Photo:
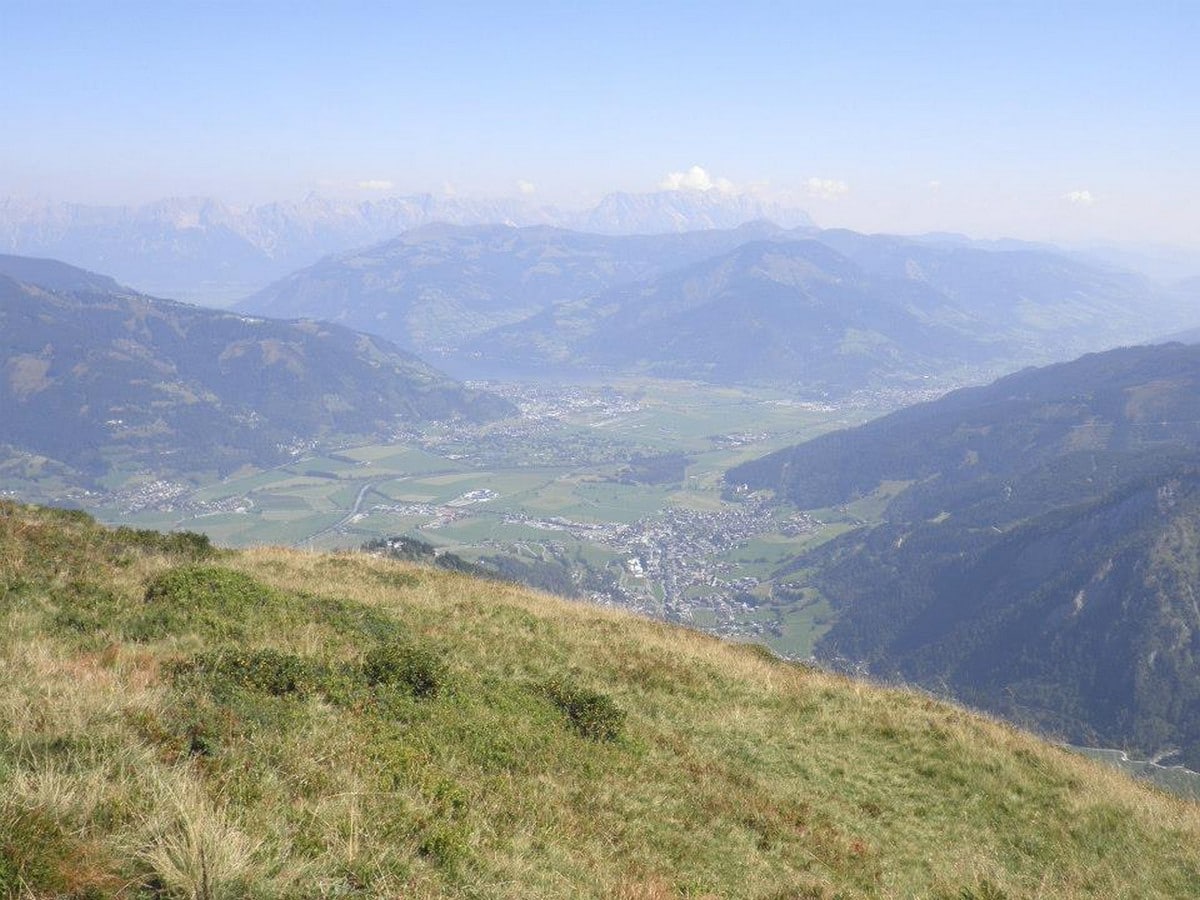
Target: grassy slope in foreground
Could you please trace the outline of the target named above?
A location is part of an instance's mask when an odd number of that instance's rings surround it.
[[[323,556],[274,550],[210,553],[198,541],[98,528],[82,515],[0,505],[0,897],[759,897],[1182,897],[1200,893],[1200,810],[1007,727],[919,695],[886,690],[775,661],[755,650],[624,615],[571,604],[510,586],[358,556]]]

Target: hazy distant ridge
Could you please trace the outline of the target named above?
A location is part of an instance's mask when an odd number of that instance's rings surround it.
[[[569,210],[538,203],[528,198],[477,199],[421,194],[355,201],[308,196],[300,201],[236,207],[210,198],[173,198],[136,206],[102,206],[0,199],[0,252],[62,259],[79,266],[111,273],[118,279],[147,292],[209,302],[228,302],[329,254],[377,243],[430,223],[548,225],[614,234],[662,233],[733,227],[753,220],[770,219],[783,226],[812,226],[806,213],[750,196],[714,191],[689,190],[607,196],[595,208]]]

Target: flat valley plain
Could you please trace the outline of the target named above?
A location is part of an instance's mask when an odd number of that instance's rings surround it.
[[[399,431],[376,443],[291,448],[291,462],[271,470],[244,470],[225,478],[201,474],[171,482],[117,466],[105,492],[54,498],[52,482],[40,486],[40,499],[80,502],[102,521],[148,528],[199,530],[223,546],[281,545],[318,550],[353,549],[380,538],[410,536],[471,561],[484,561],[538,587],[684,624],[726,636],[759,641],[788,657],[805,658],[827,625],[828,605],[797,582],[795,572],[777,581],[778,567],[804,547],[876,518],[884,505],[877,495],[837,509],[798,510],[761,495],[740,494],[722,478],[731,466],[828,431],[850,426],[941,392],[916,389],[863,394],[841,402],[801,399],[776,389],[730,388],[681,381],[612,379],[600,383],[492,382],[480,384],[516,403],[521,416],[484,426],[449,424]],[[29,493],[29,485],[0,482],[0,488]]]

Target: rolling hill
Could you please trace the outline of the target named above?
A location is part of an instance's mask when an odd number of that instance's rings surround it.
[[[1178,749],[1189,766],[1200,766],[1200,618],[1192,598],[1200,583],[1196,536],[1200,501],[1200,346],[1170,345],[1121,349],[1010,376],[986,387],[965,390],[743,465],[728,473],[730,483],[768,489],[807,509],[844,504],[889,484],[895,493],[877,526],[858,529],[798,558],[789,569],[834,605],[837,619],[817,647],[818,656],[867,665],[876,676],[903,678],[1078,741],[1119,745],[1150,753]]]
[[[813,898],[1184,897],[1200,891],[1199,809],[1012,728],[920,694],[884,689],[775,659],[757,649],[467,576],[357,555],[326,556],[265,548],[241,553],[215,550],[197,535],[101,529],[81,514],[0,504],[0,895],[7,897],[378,897]]]
[[[469,390],[385,341],[333,325],[246,317],[148,297],[120,287],[112,280],[50,261],[0,256],[0,341],[4,362],[0,390],[4,419],[0,440],[9,450],[6,466],[45,465],[46,459],[70,467],[81,478],[102,477],[116,463],[127,470],[144,466],[157,473],[196,471],[228,472],[248,462],[266,466],[287,458],[287,448],[343,434],[375,434],[401,423],[459,416],[477,420],[506,415],[512,407],[496,398]]]

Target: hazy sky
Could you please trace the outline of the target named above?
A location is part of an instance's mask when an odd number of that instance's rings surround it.
[[[549,203],[580,206],[611,190],[653,191],[672,174],[698,166],[727,189],[756,191],[806,207],[820,224],[895,231],[950,229],[985,236],[1073,239],[1098,237],[1200,243],[1200,1],[1122,3],[894,2],[556,3],[157,2],[0,0],[0,194],[86,202],[138,202],[171,195],[209,195],[235,203],[298,198],[308,192],[359,196],[425,191],[491,196],[524,193]]]

